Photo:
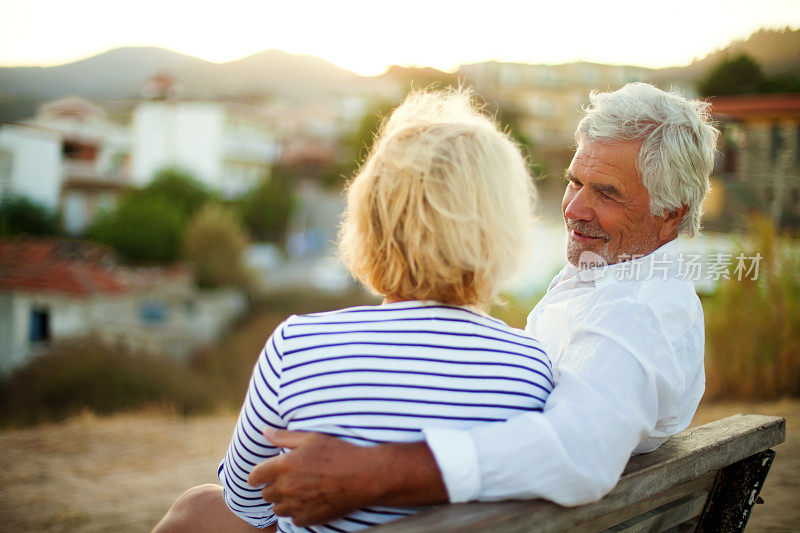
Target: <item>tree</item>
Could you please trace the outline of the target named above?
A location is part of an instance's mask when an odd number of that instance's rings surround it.
[[[11,236],[26,233],[45,235],[54,235],[59,232],[57,217],[45,207],[24,197],[11,197],[0,200],[0,236]]]
[[[800,92],[800,76],[794,74],[788,73],[773,77],[767,80],[766,85],[767,92],[774,93],[791,93]]]
[[[344,144],[347,151],[352,156],[353,170],[366,159],[371,150],[375,140],[375,137],[382,123],[392,112],[397,105],[385,101],[377,104],[363,115],[356,130],[351,135],[347,137]]]
[[[698,84],[699,91],[705,96],[711,96],[743,94],[800,92],[800,77],[790,73],[779,75],[769,78],[765,76],[759,64],[751,57],[746,54],[742,54],[730,59],[726,59],[709,72]]]
[[[184,225],[182,214],[172,204],[169,200],[163,197],[141,195],[134,192],[123,197],[115,210],[97,217],[88,231],[89,238],[110,245],[132,260],[150,262],[171,262],[177,259]]]
[[[744,53],[731,59],[726,59],[709,72],[707,76],[699,83],[699,90],[704,96],[757,93],[764,89],[766,81],[760,66],[754,59]]]
[[[530,150],[533,144],[530,138],[523,132],[521,122],[524,117],[524,113],[516,106],[510,103],[503,103],[497,105],[496,111],[494,115],[495,121],[501,129],[507,133],[525,150]]]
[[[264,180],[246,196],[242,209],[243,219],[252,236],[259,241],[267,241],[281,244],[284,243],[289,216],[295,203],[295,175],[288,169],[280,166],[274,169],[272,175],[268,180]]]
[[[142,189],[131,190],[122,197],[116,209],[108,213],[98,216],[92,224],[88,233],[90,238],[114,247],[130,260],[149,262],[173,262],[179,257],[184,230],[189,219],[206,203],[215,198],[204,185],[192,178],[190,174],[175,168],[167,168],[157,173],[152,182]]]
[[[193,265],[198,285],[204,287],[238,286],[248,288],[250,283],[250,277],[242,258],[248,242],[245,230],[236,214],[217,203],[209,203],[200,209],[192,218],[187,225],[182,247],[183,257]]]
[[[522,126],[522,121],[524,117],[524,112],[518,107],[511,103],[498,103],[496,107],[496,111],[494,115],[495,121],[502,130],[512,137],[520,148],[527,161],[531,174],[535,177],[539,178],[543,176],[544,170],[541,164],[535,163],[533,156],[533,141],[524,132]]]
[[[375,105],[364,114],[360,120],[358,126],[342,143],[345,151],[345,156],[340,163],[329,172],[325,179],[326,183],[341,183],[342,178],[346,179],[352,177],[371,151],[377,133],[382,123],[392,112],[398,104],[384,101]],[[522,129],[521,122],[524,114],[519,108],[507,103],[502,104],[497,103],[486,106],[493,112],[495,122],[517,142],[527,157],[531,152],[533,143],[525,134]],[[432,77],[426,80],[428,84],[413,83],[409,82],[407,89],[411,91],[412,87],[426,87],[443,90],[457,86],[457,80],[440,72],[441,77],[437,78]],[[531,168],[535,175],[541,174],[541,168]]]
[[[344,152],[343,158],[323,176],[324,184],[331,186],[341,186],[343,181],[352,177],[371,151],[376,135],[384,119],[389,116],[397,105],[385,101],[375,105],[362,116],[356,129],[349,135],[344,138],[342,145]]]
[[[180,210],[183,217],[187,220],[208,202],[214,199],[214,195],[201,183],[193,178],[191,174],[176,167],[168,167],[158,172],[150,183],[139,191],[140,196],[159,197],[166,199],[176,208]]]

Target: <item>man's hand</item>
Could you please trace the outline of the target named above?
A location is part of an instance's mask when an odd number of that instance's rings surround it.
[[[372,505],[392,505],[401,506],[446,503],[447,493],[437,466],[429,449],[424,442],[401,444],[387,444],[371,447],[356,446],[337,438],[317,433],[266,429],[263,435],[276,447],[289,448],[288,452],[257,465],[250,475],[248,481],[250,485],[267,484],[262,491],[263,500],[274,503],[273,510],[277,516],[290,516],[298,527],[323,523],[343,516],[361,507]]]

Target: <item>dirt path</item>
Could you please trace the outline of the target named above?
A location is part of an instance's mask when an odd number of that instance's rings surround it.
[[[179,494],[190,486],[215,481],[216,467],[226,448],[235,420],[233,415],[183,419],[157,413],[101,418],[85,415],[63,423],[0,433],[0,531],[149,531]],[[800,522],[800,400],[765,404],[726,404],[702,406],[695,423],[700,424],[739,412],[783,416],[787,418],[788,441],[777,448],[777,457],[762,495],[767,502],[755,510],[747,531],[796,531]]]
[[[233,415],[184,419],[160,415],[139,414],[100,418],[84,416],[59,424],[0,434],[0,529],[7,531],[149,531],[182,491],[194,485],[215,481],[216,467],[226,448],[235,420]]]

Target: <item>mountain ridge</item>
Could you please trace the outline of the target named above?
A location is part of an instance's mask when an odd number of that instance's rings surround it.
[[[33,66],[13,67],[0,67],[0,122],[17,120],[32,115],[40,102],[70,94],[77,94],[102,101],[138,97],[147,80],[158,73],[167,73],[179,81],[185,97],[208,98],[253,94],[303,100],[311,100],[341,89],[363,87],[375,80],[390,78],[410,78],[421,73],[434,77],[451,75],[429,67],[407,67],[391,66],[380,76],[364,77],[315,56],[289,53],[274,49],[261,51],[239,59],[221,63],[216,63],[164,48],[149,46],[131,46],[109,50],[96,55],[69,63],[48,67]],[[800,74],[800,30],[785,29],[760,29],[744,40],[738,40],[686,66],[651,69],[653,82],[664,84],[677,82],[686,84],[695,82],[724,58],[746,53],[754,57],[768,75],[787,73]]]

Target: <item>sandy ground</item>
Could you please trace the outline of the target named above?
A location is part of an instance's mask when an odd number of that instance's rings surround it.
[[[235,420],[233,415],[181,419],[161,413],[142,413],[104,418],[84,415],[62,423],[0,433],[0,531],[149,531],[179,494],[190,486],[215,481],[216,467],[226,448]],[[701,407],[694,423],[700,424],[736,413],[755,413],[787,417],[787,442],[777,448],[777,457],[762,494],[766,502],[755,509],[747,531],[797,531],[800,526],[800,400],[761,404],[720,404]]]
[[[747,527],[747,532],[800,532],[800,400],[787,400],[782,402],[758,404],[736,403],[728,403],[701,405],[693,421],[693,425],[700,425],[738,413],[747,414],[758,414],[784,417],[786,421],[787,435],[784,443],[774,448],[776,456],[761,494],[764,504],[755,506]]]

